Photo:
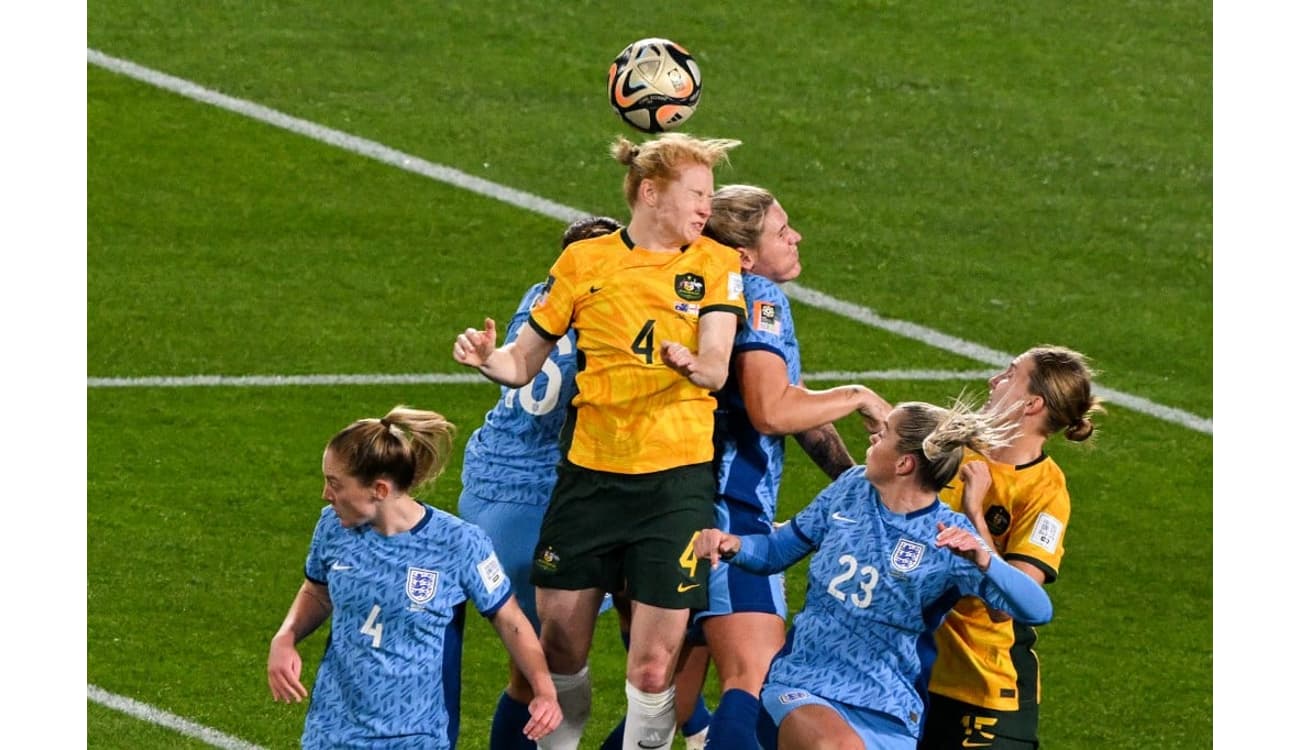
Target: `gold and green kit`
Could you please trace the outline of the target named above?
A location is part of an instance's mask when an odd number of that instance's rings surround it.
[[[1006,619],[994,619],[980,600],[968,597],[959,601],[935,633],[937,653],[929,684],[930,692],[959,702],[996,711],[999,725],[982,727],[988,734],[1029,739],[1036,737],[1040,682],[1038,659],[1033,650],[1037,637],[1035,628]],[[988,461],[992,482],[984,501],[984,517],[998,553],[1007,561],[1023,561],[1041,569],[1048,583],[1055,581],[1064,549],[1064,537],[1070,515],[1070,500],[1063,471],[1045,454],[1031,463],[1015,466]],[[963,483],[959,477],[939,495],[952,508],[961,512]],[[962,462],[986,459],[969,450]]]
[[[530,324],[540,335],[555,341],[573,327],[577,334],[578,359],[577,390],[562,437],[567,459],[578,467],[625,474],[642,474],[711,461],[714,396],[662,363],[659,346],[670,340],[697,352],[700,316],[719,310],[745,316],[739,252],[703,237],[676,252],[653,252],[636,246],[625,230],[570,245],[553,264],[544,297],[531,311]]]

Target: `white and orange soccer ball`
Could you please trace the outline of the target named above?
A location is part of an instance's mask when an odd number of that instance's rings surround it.
[[[644,132],[661,132],[677,128],[690,118],[698,104],[701,90],[700,70],[695,60],[682,46],[664,38],[645,38],[628,45],[611,64],[608,76],[608,94],[613,109],[629,125]]]

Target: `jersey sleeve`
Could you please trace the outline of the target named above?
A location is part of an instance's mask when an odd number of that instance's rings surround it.
[[[506,602],[512,592],[512,584],[499,561],[489,538],[479,527],[467,523],[462,527],[464,531],[463,548],[465,552],[465,566],[461,569],[462,579],[461,584],[466,594],[483,616],[491,616]]]
[[[732,313],[743,319],[745,315],[745,305],[744,284],[741,272],[739,252],[721,245],[715,245],[710,254],[704,296],[700,303],[700,314],[723,311]]]
[[[1042,625],[1050,621],[1053,615],[1052,603],[1045,590],[1027,575],[994,555],[991,559],[989,568],[977,594],[995,609],[1006,611],[1017,621],[1030,625]]]
[[[546,289],[546,283],[539,283],[532,286],[524,295],[510,321],[503,340],[503,345],[514,341],[518,336],[519,331],[528,321],[533,307],[539,302],[543,300]]]
[[[747,313],[737,330],[733,351],[740,352],[760,350],[771,352],[788,361],[785,342],[786,334],[786,321],[789,316],[788,302],[771,281],[751,274],[744,274],[744,289]]]
[[[323,585],[327,584],[327,573],[329,561],[325,558],[324,545],[329,522],[337,523],[331,508],[327,506],[322,510],[313,534],[309,548],[304,568],[305,577],[315,583]]]
[[[790,525],[815,548],[819,548],[829,529],[831,514],[842,508],[845,502],[852,502],[854,498],[853,489],[856,484],[865,482],[864,467],[858,466],[846,471],[822,491],[801,511],[792,520]]]
[[[530,313],[529,322],[538,333],[549,340],[555,340],[563,336],[570,326],[581,278],[581,267],[577,260],[577,253],[574,247],[570,245],[557,259],[550,271],[550,275],[539,298]]]
[[[1055,581],[1064,551],[1063,539],[1070,515],[1070,501],[1063,475],[1058,471],[1036,483],[1026,494],[1024,505],[1016,511],[1015,522],[1009,531],[1003,554],[1005,559],[1024,561],[1040,569],[1049,583]]]

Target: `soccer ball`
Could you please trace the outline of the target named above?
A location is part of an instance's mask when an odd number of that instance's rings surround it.
[[[608,73],[608,92],[612,108],[626,123],[643,132],[660,132],[677,128],[690,118],[698,103],[701,91],[700,70],[693,57],[680,45],[664,38],[646,38],[630,44],[613,60]]]

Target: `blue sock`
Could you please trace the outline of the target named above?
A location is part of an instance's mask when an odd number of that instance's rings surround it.
[[[620,722],[600,746],[600,750],[620,750],[623,746],[624,729],[627,717],[623,717]]]
[[[522,733],[531,716],[526,704],[519,703],[503,692],[500,697],[493,717],[490,734],[489,750],[536,750],[536,744]]]
[[[771,716],[760,703],[760,707],[757,732],[759,744],[763,750],[777,750],[778,740],[778,729]]]
[[[696,734],[709,725],[711,720],[711,715],[706,706],[702,693],[697,699],[693,713],[682,726],[682,736],[688,736]]]
[[[741,689],[731,689],[723,693],[718,706],[711,719],[706,745],[707,750],[755,750],[757,746],[756,733],[759,711],[759,700]]]

